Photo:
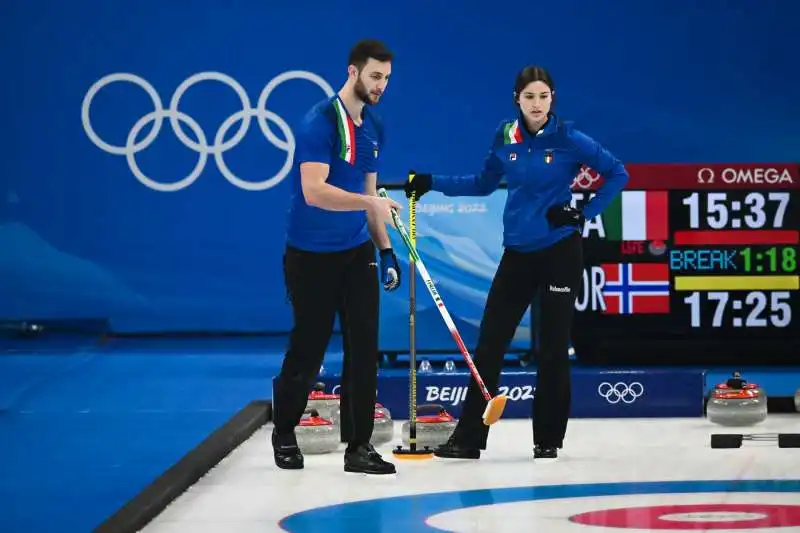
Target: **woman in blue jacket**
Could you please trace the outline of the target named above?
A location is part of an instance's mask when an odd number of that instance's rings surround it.
[[[489,390],[496,390],[506,352],[524,313],[538,291],[540,299],[540,325],[539,362],[533,416],[534,458],[556,458],[565,436],[571,401],[571,378],[568,352],[574,307],[583,271],[582,239],[581,232],[584,221],[600,214],[627,183],[628,175],[622,163],[593,139],[557,117],[551,108],[555,94],[553,80],[546,70],[536,65],[523,68],[515,80],[514,101],[519,113],[514,118],[502,121],[496,131],[482,170],[479,174],[459,176],[415,173],[405,185],[406,196],[420,198],[431,189],[447,196],[485,196],[497,189],[502,178],[506,180],[508,194],[503,216],[503,254],[488,294],[475,354],[475,363]],[[489,429],[481,420],[486,403],[472,378],[459,421],[448,442],[435,450],[437,457],[478,459],[486,444]],[[571,207],[571,185],[583,164],[603,175],[604,184],[581,211]]]

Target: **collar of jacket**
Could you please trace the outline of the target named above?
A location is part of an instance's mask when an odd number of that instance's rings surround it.
[[[553,112],[549,112],[547,121],[543,126],[539,133],[535,135],[541,137],[552,135],[558,130],[559,124],[558,117]],[[529,139],[533,136],[528,129],[522,112],[520,111],[517,119],[518,123],[521,127],[519,128],[524,138]]]

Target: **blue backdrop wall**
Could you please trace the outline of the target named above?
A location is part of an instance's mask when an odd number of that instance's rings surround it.
[[[362,36],[383,38],[396,53],[391,82],[380,109],[388,129],[381,182],[398,183],[410,168],[458,173],[477,171],[498,121],[513,112],[511,94],[516,71],[534,62],[549,67],[557,83],[558,109],[627,162],[668,162],[797,161],[799,150],[795,24],[800,10],[795,2],[728,0],[654,2],[573,0],[547,3],[466,2],[205,2],[145,0],[139,2],[39,1],[7,0],[0,8],[2,126],[0,135],[0,319],[105,317],[120,332],[193,330],[286,331],[292,323],[282,284],[281,259],[288,183],[284,178],[293,154],[292,129],[307,108],[343,83],[349,47]],[[433,273],[447,288],[444,295],[471,339],[499,250],[499,201],[496,206],[449,236],[450,249],[461,249],[459,262],[448,256]],[[383,342],[391,344],[405,337],[406,291],[384,299]],[[429,346],[448,338],[439,319],[431,318]]]

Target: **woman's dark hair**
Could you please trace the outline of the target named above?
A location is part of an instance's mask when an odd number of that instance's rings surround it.
[[[514,104],[518,106],[518,100],[521,93],[528,84],[539,81],[544,83],[550,88],[551,92],[554,92],[555,86],[552,78],[547,70],[542,67],[533,65],[523,68],[517,75],[515,83],[514,98]]]

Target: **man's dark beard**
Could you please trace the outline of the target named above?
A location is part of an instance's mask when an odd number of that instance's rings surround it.
[[[373,103],[371,100],[370,95],[364,83],[359,79],[358,79],[355,85],[354,90],[355,94],[364,104],[368,105],[372,105]]]

